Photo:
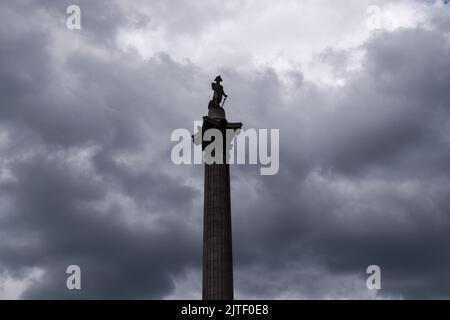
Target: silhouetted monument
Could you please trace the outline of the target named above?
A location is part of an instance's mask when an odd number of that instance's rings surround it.
[[[227,97],[228,97],[225,93],[223,87],[223,86],[219,83],[223,81],[220,75],[215,78],[215,82],[211,83],[212,90],[214,91],[213,98],[209,103],[208,108],[209,109],[213,108],[214,107],[218,107],[216,108],[222,107],[223,109],[223,105],[221,106],[220,104],[222,101],[222,97],[224,97],[224,104]]]
[[[203,241],[203,281],[202,294],[203,300],[234,300],[233,281],[232,231],[231,222],[230,172],[228,160],[231,141],[226,142],[226,129],[237,131],[242,128],[242,123],[230,123],[226,120],[225,111],[220,105],[223,96],[227,97],[220,82],[223,80],[218,76],[212,86],[214,95],[208,106],[208,116],[203,116],[202,135],[209,129],[218,129],[222,134],[223,146],[222,150],[223,154],[222,163],[205,164],[204,189],[204,218]],[[212,142],[196,141],[194,135],[194,142],[201,143],[203,150]]]

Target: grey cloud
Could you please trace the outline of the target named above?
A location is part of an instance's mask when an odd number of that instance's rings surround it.
[[[285,120],[282,130],[280,175],[260,180],[256,190],[263,197],[245,206],[252,211],[242,211],[246,219],[238,217],[235,221],[239,231],[237,243],[252,243],[251,253],[240,247],[237,261],[242,261],[243,265],[271,265],[270,271],[280,270],[280,282],[284,279],[282,271],[289,262],[299,261],[306,264],[312,261],[326,268],[324,275],[358,275],[362,284],[365,278],[365,268],[373,263],[382,266],[384,283],[381,297],[432,298],[448,296],[448,279],[446,272],[449,261],[447,244],[449,203],[446,199],[449,191],[446,175],[449,169],[448,128],[449,111],[446,105],[450,98],[445,88],[448,77],[448,42],[437,31],[405,30],[373,39],[365,46],[367,53],[364,70],[337,92],[331,91],[326,94],[334,98],[318,106],[306,100],[314,95],[302,96],[292,104],[298,106],[298,111],[277,115]],[[254,295],[263,290],[270,291],[270,287],[258,288],[255,283]],[[303,118],[302,110],[308,115],[308,122]],[[243,232],[253,228],[255,233]],[[296,297],[303,297],[301,289]],[[258,221],[255,227],[250,221]]]
[[[9,27],[0,29],[2,52],[0,63],[0,133],[6,132],[6,143],[0,143],[1,169],[0,182],[0,231],[5,240],[0,246],[0,272],[21,279],[33,268],[43,269],[44,277],[26,289],[22,298],[165,298],[175,291],[174,279],[182,279],[187,271],[201,269],[201,168],[176,167],[170,163],[170,132],[177,127],[188,128],[205,113],[209,93],[208,82],[218,70],[225,79],[230,98],[227,112],[230,120],[243,121],[246,128],[280,128],[280,174],[262,178],[255,166],[232,167],[233,216],[237,291],[242,297],[333,298],[373,297],[365,289],[365,267],[378,263],[383,269],[383,289],[378,298],[445,298],[449,296],[448,266],[449,158],[449,50],[444,17],[435,17],[435,29],[400,30],[370,39],[362,48],[367,52],[362,70],[346,76],[348,81],[343,88],[324,88],[307,81],[299,70],[289,72],[294,87],[285,88],[280,74],[268,68],[239,72],[231,69],[205,70],[191,63],[176,62],[165,52],[145,61],[135,53],[115,47],[114,38],[121,27],[140,22],[142,12],[131,17],[126,14],[136,11],[132,4],[97,1],[83,2],[86,27],[78,37],[82,44],[77,50],[67,49],[55,55],[60,43],[50,35],[60,31],[49,21],[21,26],[14,22],[24,18],[24,8],[37,5],[58,18],[64,3],[22,1],[2,4],[0,18]],[[149,22],[167,28],[167,36],[200,33],[210,21],[187,22],[194,12],[209,10],[210,6],[187,8],[180,1],[162,5],[146,4],[154,18]],[[83,291],[75,293],[65,290],[66,266],[79,263],[83,271]],[[349,53],[328,51],[321,56],[341,74]],[[168,22],[162,20],[171,12],[175,13]],[[41,23],[50,29],[35,28]]]

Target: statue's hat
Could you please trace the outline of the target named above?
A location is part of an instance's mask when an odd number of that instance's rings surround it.
[[[222,82],[223,81],[220,75],[216,77],[214,81],[218,82]]]

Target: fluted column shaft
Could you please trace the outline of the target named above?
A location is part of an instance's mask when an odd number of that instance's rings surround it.
[[[232,251],[232,240],[230,190],[229,164],[205,164],[204,221],[204,229],[203,238],[204,242],[203,253],[203,300],[233,300],[233,274]]]

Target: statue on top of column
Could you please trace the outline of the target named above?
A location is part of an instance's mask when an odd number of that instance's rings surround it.
[[[213,98],[209,103],[208,108],[209,109],[213,108],[214,107],[222,108],[225,103],[227,97],[229,96],[225,94],[223,87],[223,86],[219,83],[223,81],[220,75],[215,78],[215,82],[211,83],[212,90],[214,91]],[[223,97],[225,98],[222,105],[221,106],[222,98]]]

